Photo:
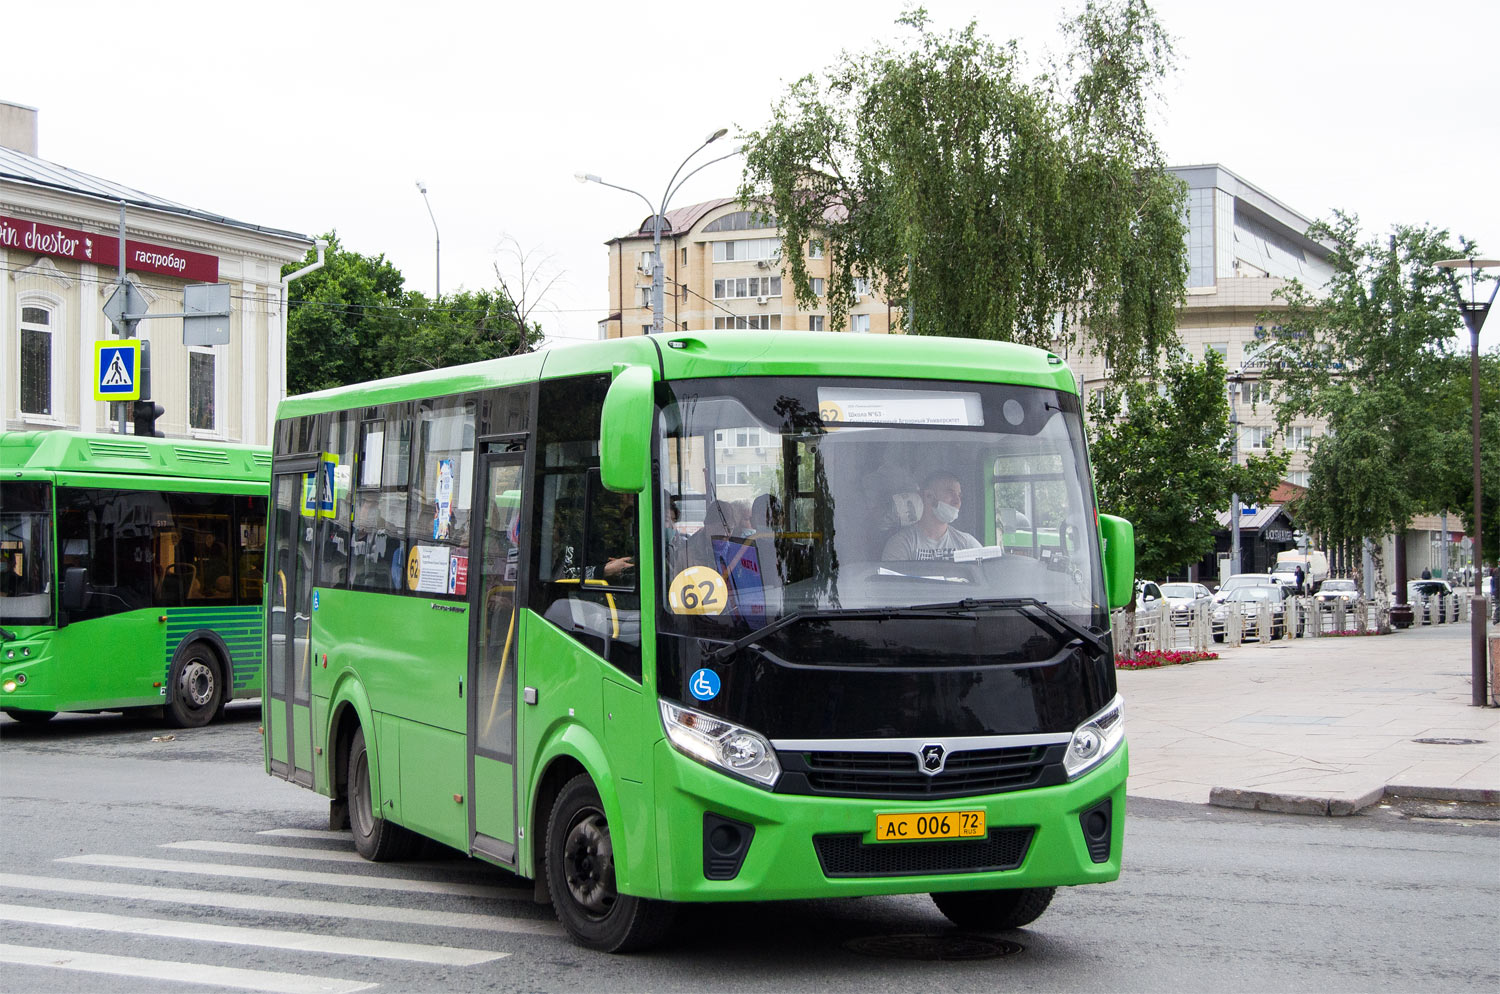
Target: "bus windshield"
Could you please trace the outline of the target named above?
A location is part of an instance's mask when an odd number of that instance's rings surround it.
[[[1106,629],[1107,613],[1077,397],[1055,390],[996,384],[782,377],[667,382],[661,414],[663,626],[675,634],[733,640],[792,615],[816,619],[956,603],[974,610],[1005,609],[1021,597],[1039,601],[1077,626]]]
[[[52,612],[50,569],[50,489],[48,484],[39,482],[0,481],[0,624],[43,625],[50,623]]]

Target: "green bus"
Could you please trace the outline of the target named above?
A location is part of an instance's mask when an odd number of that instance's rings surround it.
[[[1107,610],[1129,598],[1134,555],[1130,523],[1096,513],[1076,383],[1058,356],[1017,346],[948,339],[716,331],[585,344],[293,397],[280,404],[274,444],[267,635],[267,771],[329,796],[331,825],[351,828],[357,851],[374,860],[402,858],[425,836],[529,878],[577,942],[610,952],[644,948],[667,932],[674,903],[925,893],[960,926],[1009,929],[1035,920],[1059,886],[1115,880],[1120,872],[1127,760]]]
[[[261,696],[264,641],[263,566],[271,458],[269,448],[59,430],[0,433],[0,710],[20,722],[41,723],[64,711],[102,712],[156,707],[176,727],[202,726],[217,717],[230,699]]]

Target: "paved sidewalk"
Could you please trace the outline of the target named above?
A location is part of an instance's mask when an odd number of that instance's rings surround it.
[[[1458,800],[1500,801],[1500,709],[1471,707],[1470,626],[1464,623],[1406,629],[1392,635],[1252,642],[1220,651],[1220,659],[1149,670],[1119,672],[1132,760],[1127,792],[1132,796],[1300,813],[1349,814],[1379,800],[1384,792]],[[1471,739],[1479,744],[1426,744],[1417,739]],[[1489,626],[1488,637],[1500,636],[1500,628]]]

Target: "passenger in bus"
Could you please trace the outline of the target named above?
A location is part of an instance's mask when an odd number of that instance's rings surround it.
[[[974,536],[951,526],[958,517],[962,506],[962,487],[957,477],[950,473],[940,471],[929,475],[919,489],[923,510],[917,521],[897,531],[885,544],[881,559],[888,561],[953,559],[955,551],[982,547]]]
[[[210,598],[228,598],[232,592],[232,584],[226,547],[220,542],[213,531],[204,533],[198,556],[198,577],[201,587],[199,595]]]

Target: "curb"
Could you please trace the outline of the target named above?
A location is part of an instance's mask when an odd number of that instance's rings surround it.
[[[1448,787],[1428,787],[1388,785],[1351,796],[1324,797],[1223,787],[1212,788],[1208,802],[1210,806],[1288,814],[1340,817],[1354,815],[1391,796],[1429,800],[1500,804],[1500,790]]]
[[[1385,794],[1385,787],[1378,787],[1352,797],[1323,797],[1222,787],[1215,787],[1210,791],[1209,804],[1214,806],[1289,814],[1331,816],[1338,817],[1353,815],[1381,800]]]

